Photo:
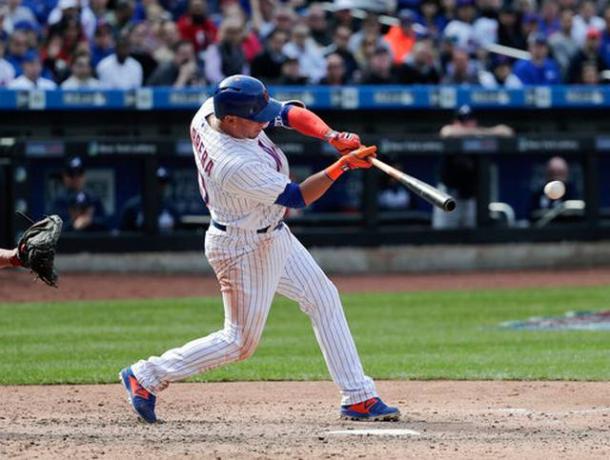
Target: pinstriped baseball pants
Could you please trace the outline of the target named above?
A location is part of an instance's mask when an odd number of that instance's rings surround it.
[[[190,342],[179,348],[171,349],[159,357],[154,356],[138,362],[131,367],[141,384],[153,393],[163,390],[171,383],[228,363],[245,359],[253,354],[261,337],[274,295],[277,292],[297,302],[303,312],[310,317],[316,337],[333,380],[341,390],[342,404],[352,404],[377,396],[373,381],[365,375],[345,317],[337,289],[324,273],[306,249],[292,234],[285,224],[280,229],[264,234],[230,228],[224,232],[211,227],[206,234],[206,255],[219,280],[225,311],[224,329]]]

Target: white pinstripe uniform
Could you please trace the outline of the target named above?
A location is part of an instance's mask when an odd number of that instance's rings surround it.
[[[373,381],[365,375],[344,314],[338,291],[305,248],[281,221],[286,209],[273,203],[289,182],[288,162],[284,154],[263,132],[255,139],[237,139],[212,129],[205,118],[214,112],[212,98],[204,103],[191,122],[191,134],[201,194],[209,209],[213,220],[226,226],[226,231],[210,226],[205,239],[205,253],[219,281],[225,310],[224,329],[193,341],[181,347],[167,351],[162,356],[140,361],[131,368],[142,386],[154,393],[165,388],[168,384],[231,362],[245,359],[253,354],[260,339],[275,292],[297,301],[301,309],[309,316],[332,378],[341,390],[343,405],[356,403],[378,396]],[[266,227],[267,231],[261,234],[255,231]]]

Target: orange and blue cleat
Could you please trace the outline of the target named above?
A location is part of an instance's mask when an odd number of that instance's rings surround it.
[[[348,420],[363,421],[398,421],[400,417],[400,412],[398,408],[387,406],[380,398],[376,397],[354,404],[341,406],[341,418]]]
[[[119,376],[128,394],[128,400],[136,413],[141,419],[148,423],[155,423],[157,420],[155,413],[155,409],[156,397],[142,386],[138,381],[130,367],[124,369],[120,372]]]

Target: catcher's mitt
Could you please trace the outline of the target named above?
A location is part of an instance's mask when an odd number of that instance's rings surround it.
[[[54,268],[54,261],[56,246],[61,232],[63,221],[58,215],[52,215],[32,224],[23,234],[18,244],[18,257],[22,266],[28,268],[43,281],[50,286],[57,287],[58,275]]]

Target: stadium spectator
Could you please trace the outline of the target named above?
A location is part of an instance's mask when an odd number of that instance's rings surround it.
[[[281,30],[285,32],[290,36],[292,31],[297,24],[298,18],[296,14],[290,7],[286,6],[278,6],[274,18],[272,30],[275,29]],[[265,38],[265,35],[261,36]]]
[[[115,53],[101,60],[96,69],[100,82],[104,88],[113,89],[132,89],[141,87],[143,82],[143,75],[142,66],[134,58],[130,57],[130,45],[128,37],[124,36],[118,39]]]
[[[432,225],[434,229],[465,228],[473,228],[476,224],[476,199],[478,184],[478,174],[475,156],[460,153],[442,156],[439,168],[440,182],[437,187],[453,196],[456,200],[457,207],[452,213],[447,213],[435,207],[433,210]],[[481,127],[469,106],[463,105],[455,113],[453,123],[441,127],[440,134],[441,138],[473,136],[493,136],[508,137],[514,135],[513,129],[505,125],[498,125],[491,127]]]
[[[156,29],[156,26],[160,24],[164,21],[169,20],[173,22],[171,14],[162,7],[158,2],[158,0],[148,0],[153,2],[149,3],[145,6],[143,19],[149,23]],[[144,6],[144,3],[140,4]]]
[[[544,0],[541,8],[537,31],[543,34],[547,39],[554,33],[560,30],[559,7],[557,0]]]
[[[586,62],[582,65],[580,79],[579,83],[589,85],[596,85],[600,83],[600,75],[599,70],[597,65],[594,61]]]
[[[67,78],[69,71],[69,64],[78,50],[89,50],[88,43],[84,35],[78,18],[66,15],[62,17],[61,21],[53,26],[49,31],[47,42],[41,53],[42,60],[45,71],[45,75],[59,82]]]
[[[420,4],[420,14],[417,19],[417,23],[423,26],[427,37],[437,42],[440,40],[443,31],[447,23],[447,19],[440,11],[440,6],[438,0],[423,0]]]
[[[587,37],[584,45],[573,58],[570,64],[568,75],[568,83],[582,83],[583,70],[583,66],[588,63],[593,63],[599,72],[607,68],[605,62],[600,53],[601,32],[595,28],[592,27],[587,33]]]
[[[290,86],[291,85],[305,85],[308,81],[307,77],[303,76],[301,73],[299,61],[297,58],[288,56],[282,65],[282,73],[277,84]]]
[[[57,5],[57,0],[23,0],[22,5],[29,8],[34,14],[37,20],[39,25],[43,26],[47,21],[49,15],[51,11]]]
[[[157,216],[157,227],[160,233],[169,233],[176,229],[179,224],[179,214],[175,208],[169,195],[169,187],[171,183],[170,172],[164,167],[159,167],[156,172],[160,205]],[[144,215],[142,197],[141,195],[136,195],[128,200],[125,204],[121,212],[119,228],[122,231],[142,231],[144,228]],[[192,43],[186,41],[191,47]]]
[[[318,46],[325,47],[329,46],[333,40],[327,23],[325,11],[320,3],[312,3],[309,7],[305,16],[306,22],[309,28],[312,39],[316,42]]]
[[[515,74],[521,81],[525,85],[559,84],[561,81],[559,68],[554,59],[548,57],[548,49],[546,37],[542,33],[537,33],[528,38],[531,60],[518,60],[515,64],[513,70]]]
[[[146,81],[153,73],[157,66],[157,62],[152,55],[152,50],[148,45],[148,28],[147,23],[141,21],[140,23],[134,24],[129,31],[130,52],[130,56],[136,60],[141,65],[143,73],[143,80]]]
[[[339,86],[344,85],[348,83],[345,70],[345,65],[343,59],[339,54],[334,53],[327,56],[326,59],[327,67],[326,76],[320,80],[320,84],[324,85],[335,86]]]
[[[208,46],[216,42],[218,30],[216,26],[208,17],[208,5],[206,0],[189,0],[188,10],[176,23],[182,39],[191,41],[194,45],[197,53],[206,50]]]
[[[28,38],[25,32],[20,30],[16,30],[10,35],[7,52],[5,58],[13,67],[15,71],[15,75],[18,76],[22,74],[22,63],[29,49],[28,44]]]
[[[352,35],[349,40],[348,45],[349,50],[356,55],[362,50],[366,41],[375,40],[374,48],[373,49],[379,45],[389,46],[381,34],[381,25],[377,14],[372,13],[368,13],[362,22],[362,26],[360,30]]]
[[[416,36],[413,26],[415,18],[414,13],[409,10],[404,10],[399,13],[400,23],[391,27],[384,37],[390,48],[393,56],[394,63],[398,65],[404,62],[407,57],[411,52],[416,40]]]
[[[550,210],[559,206],[566,200],[572,200],[577,198],[575,187],[570,178],[570,171],[569,166],[566,160],[558,155],[548,160],[545,167],[545,178],[543,182],[537,185],[535,192],[531,195],[530,212],[530,220],[536,220]],[[566,190],[563,196],[556,200],[550,200],[544,192],[544,185],[549,182],[555,180],[563,182]]]
[[[207,81],[213,84],[217,83],[228,76],[238,74],[249,74],[249,66],[242,47],[242,43],[244,38],[244,24],[242,20],[234,17],[229,17],[222,22],[219,32],[219,42],[208,47],[204,54],[205,69],[205,77]]]
[[[28,49],[34,49],[38,47],[39,42],[39,38],[42,34],[42,29],[37,25],[26,21],[16,22],[13,28],[13,32],[18,31],[23,31],[25,34],[27,39]]]
[[[330,22],[331,24],[331,29],[337,30],[336,29],[341,26],[345,27],[351,31],[356,31],[357,29],[354,18],[351,11],[356,7],[354,0],[335,0],[333,4],[333,14]]]
[[[178,19],[187,11],[188,7],[188,0],[160,0],[163,7],[165,9],[170,13],[173,19]]]
[[[60,23],[63,20],[70,18],[76,19],[81,25],[86,37],[90,40],[93,38],[96,26],[96,17],[88,6],[84,6],[81,4],[81,0],[59,0],[56,7],[50,12],[47,22],[50,27]]]
[[[526,38],[522,32],[521,23],[514,8],[509,6],[508,6],[501,9],[498,15],[498,44],[514,48],[523,49],[527,48]]]
[[[56,88],[56,84],[51,80],[41,77],[42,67],[38,54],[34,51],[28,51],[23,58],[22,65],[23,73],[18,77],[9,83],[8,87],[12,89],[28,90],[32,89],[51,90]]]
[[[377,36],[372,35],[365,37],[361,43],[360,48],[353,54],[358,64],[360,72],[366,72],[369,66],[376,49],[381,46]]]
[[[250,0],[251,11],[252,29],[261,39],[266,40],[271,32],[277,29],[277,5],[275,0]],[[291,27],[286,28],[280,28],[286,33]]]
[[[24,22],[30,24],[37,29],[39,25],[37,20],[30,8],[22,5],[22,0],[6,0],[7,6],[5,20],[5,26],[12,27],[14,28],[17,23]]]
[[[573,19],[573,12],[569,9],[563,9],[560,14],[560,30],[551,34],[548,40],[549,46],[553,56],[559,65],[561,70],[562,78],[565,81],[568,75],[570,62],[578,52],[579,46],[572,37]]]
[[[469,58],[467,50],[459,48],[454,48],[451,62],[448,64],[446,73],[442,81],[444,84],[467,85],[476,85],[480,84],[479,77],[479,63]]]
[[[371,59],[368,69],[363,73],[362,82],[364,84],[378,85],[383,84],[394,84],[398,81],[395,69],[392,62],[392,55],[385,46],[378,46],[375,50]]]
[[[176,25],[176,23],[171,20],[163,20],[159,25],[157,33],[159,42],[152,55],[158,63],[166,62],[172,60],[174,56],[174,50],[177,43],[181,41],[180,34]]]
[[[171,14],[167,11],[159,4],[159,0],[138,0],[135,6],[134,13],[132,18],[135,23],[144,22],[148,22],[150,23],[159,20],[171,20],[172,18]]]
[[[252,62],[251,67],[251,75],[268,83],[274,83],[280,78],[282,65],[286,58],[282,50],[284,46],[288,41],[288,35],[283,30],[274,30],[267,38],[264,51],[257,56]]]
[[[498,29],[499,27],[497,18],[498,12],[497,6],[492,6],[491,1],[479,2],[479,6],[481,10],[479,16],[473,21],[474,35],[474,41],[475,53],[482,49],[485,49],[488,44],[497,43],[498,41]]]
[[[100,88],[101,86],[100,82],[92,76],[92,72],[91,59],[89,54],[81,52],[75,56],[75,57],[70,68],[72,75],[61,84],[61,89],[85,89],[83,88],[91,89]]]
[[[476,15],[474,0],[457,0],[456,5],[456,18],[448,23],[443,33],[445,37],[453,37],[455,45],[469,52],[474,52],[476,43],[475,36],[475,30],[473,25]]]
[[[297,58],[299,61],[301,73],[308,78],[310,83],[317,83],[325,75],[326,69],[326,62],[320,48],[316,45],[314,40],[311,38],[309,28],[303,24],[299,24],[293,29],[290,41],[284,46],[283,51],[286,56]]]
[[[6,60],[4,58],[5,45],[4,41],[0,40],[0,87],[6,87],[15,77],[15,70],[13,66]]]
[[[594,29],[601,32],[607,27],[603,18],[597,15],[596,3],[592,0],[585,0],[580,3],[579,14],[575,15],[573,22],[572,35],[577,44],[581,47],[585,44],[589,30]]]
[[[51,206],[49,214],[58,214],[64,222],[64,231],[93,231],[106,229],[106,213],[100,199],[86,187],[86,175],[81,157],[74,157],[67,160],[61,174],[63,189],[58,193]]]
[[[256,56],[262,52],[263,47],[257,34],[253,32],[248,23],[247,18],[243,10],[237,2],[227,2],[225,7],[223,9],[223,16],[225,19],[230,18],[240,21],[242,25],[242,38],[241,47],[244,55],[248,63],[251,63]]]
[[[172,86],[176,88],[180,88],[189,86],[202,85],[205,81],[196,59],[193,42],[182,40],[175,45],[174,57],[172,61],[167,61],[160,64],[146,83],[150,86]]]
[[[133,21],[135,9],[135,0],[117,0],[117,1],[114,13],[114,21],[111,23],[112,27],[112,33],[115,38],[117,38],[127,33],[132,25],[134,21]]]
[[[525,37],[525,45],[524,49],[527,49],[529,45],[528,41],[529,37],[535,35],[538,31],[539,24],[540,18],[537,14],[533,13],[527,13],[523,15],[521,23],[521,29],[523,37]]]
[[[359,67],[355,57],[348,48],[348,42],[352,32],[346,26],[338,26],[335,31],[332,44],[324,49],[324,56],[327,56],[331,54],[337,54],[341,56],[343,60],[345,68],[346,78],[352,81],[356,79]]]
[[[416,42],[413,51],[408,57],[405,63],[397,68],[398,81],[403,84],[439,84],[440,78],[435,60],[433,49],[429,40],[424,40]]]
[[[5,5],[0,5],[0,41],[6,42],[9,36],[9,32],[12,32],[12,27],[9,27],[8,21],[6,17],[8,13],[8,7]]]
[[[95,18],[96,29],[101,24],[111,24],[117,21],[114,12],[108,8],[109,0],[89,0],[89,6]]]
[[[606,26],[601,38],[600,48],[600,52],[603,60],[606,67],[610,67],[610,5],[605,8],[604,13],[604,18]]]
[[[491,89],[502,87],[509,89],[515,89],[522,88],[523,85],[519,78],[512,73],[512,65],[510,59],[502,55],[492,58],[491,71],[483,71],[479,73],[479,77],[480,83],[483,87]]]
[[[115,45],[111,26],[107,24],[100,24],[96,29],[93,42],[91,46],[92,65],[95,69],[101,60],[113,54],[115,50]]]

